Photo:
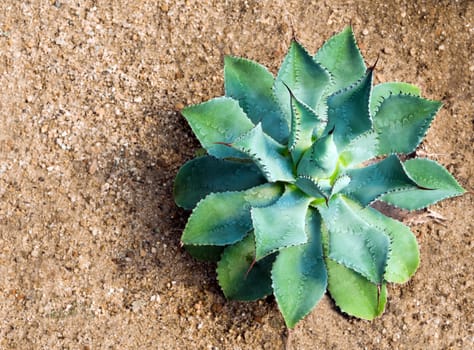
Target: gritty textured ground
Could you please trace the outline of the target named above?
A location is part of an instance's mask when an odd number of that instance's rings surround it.
[[[187,213],[176,208],[172,200],[172,183],[179,166],[192,157],[198,145],[178,111],[187,104],[200,102],[223,93],[223,55],[232,54],[256,60],[277,72],[293,33],[313,53],[329,37],[351,23],[368,64],[380,57],[376,70],[376,81],[406,81],[420,86],[425,96],[445,102],[430,130],[421,150],[445,165],[468,191],[474,189],[473,56],[473,1],[210,1],[27,0],[0,2],[0,349],[282,349],[285,335],[284,324],[273,299],[252,303],[226,302],[217,285],[214,265],[196,262],[179,248],[180,233],[186,221]],[[431,207],[446,220],[425,220],[421,215],[406,217],[420,243],[422,260],[420,269],[408,285],[390,285],[386,314],[372,322],[356,320],[339,313],[327,296],[296,328],[290,338],[291,349],[466,349],[474,347],[473,328],[474,319],[473,256],[474,206],[472,192]]]

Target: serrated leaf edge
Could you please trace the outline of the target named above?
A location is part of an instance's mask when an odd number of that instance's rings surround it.
[[[425,119],[423,126],[424,132],[420,133],[423,135],[417,135],[420,137],[418,144],[413,151],[415,151],[424,140],[437,114],[441,109],[443,107],[443,103],[440,101],[425,98],[420,96],[408,93],[392,94],[392,93],[387,97],[383,99],[379,106],[378,104],[376,111],[374,113],[374,117],[376,116],[384,102],[392,96],[405,96],[416,97],[422,100],[429,102],[433,102],[439,103],[438,108],[428,115],[430,116]],[[377,152],[379,156],[384,156],[392,154],[408,154],[405,152],[394,152],[392,148],[389,153],[381,153]],[[373,126],[374,132],[378,133]],[[369,106],[370,108],[370,103]]]
[[[267,184],[258,185],[245,190],[237,191],[212,192],[207,195],[198,202],[192,211],[188,218],[186,225],[191,219],[194,214],[195,209],[207,198],[214,195],[219,194],[219,195],[224,194],[235,194],[240,193],[242,194],[257,187],[267,185]],[[184,229],[180,240],[180,244],[184,246],[184,245],[203,246],[211,245],[218,246],[215,244],[206,243],[200,244],[196,244],[186,243],[182,241],[182,236],[184,235],[185,229]],[[222,246],[227,246],[232,245],[241,241],[253,230],[253,227],[247,231],[247,232],[241,239],[227,243]],[[259,208],[260,206],[252,205],[245,199],[244,199],[246,203],[249,207],[249,212],[253,208]],[[279,197],[272,204],[268,204],[267,206],[271,205],[277,201],[278,201]],[[266,206],[261,206],[264,207]]]

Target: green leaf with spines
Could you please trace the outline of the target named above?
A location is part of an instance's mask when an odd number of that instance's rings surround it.
[[[329,232],[329,246],[328,257],[359,273],[372,282],[378,284],[382,283],[388,256],[390,240],[383,230],[369,224],[360,216],[359,212],[363,209],[360,205],[353,201],[340,195],[335,195],[329,202],[327,206],[325,204],[317,207]]]
[[[284,318],[287,327],[292,328],[304,317],[309,313],[325,293],[327,284],[327,273],[323,258],[321,242],[321,219],[319,213],[313,209],[309,209],[306,220],[306,232],[308,236],[308,242],[301,245],[285,248],[280,251],[273,265],[272,272],[273,290],[280,310]]]
[[[379,145],[378,154],[381,155],[395,153],[404,153],[408,154],[414,151],[424,137],[435,115],[441,106],[441,102],[428,100],[417,96],[400,94],[396,95],[391,95],[384,99],[373,118],[374,128],[378,135],[379,139]]]
[[[245,157],[242,153],[218,143],[231,143],[242,134],[252,129],[254,125],[239,105],[237,101],[231,98],[225,97],[218,97],[203,103],[184,108],[181,112],[188,122],[203,147],[212,155],[219,158],[231,157],[240,158]]]
[[[185,209],[191,209],[195,207],[197,203],[207,195],[211,193],[229,191],[241,191],[265,183],[266,179],[255,164],[248,162],[226,160],[220,159],[210,156],[202,156],[189,161],[182,166],[176,176],[174,183],[173,194],[176,204]]]
[[[348,186],[351,181],[351,178],[347,175],[343,175],[339,177],[338,177],[334,183],[332,187],[330,197],[331,197],[340,192],[346,187]]]
[[[389,282],[398,283],[403,283],[407,282],[417,269],[419,265],[419,250],[416,238],[409,228],[402,223],[386,216],[371,207],[367,207],[359,212],[359,216],[368,223],[383,230],[390,237],[390,252],[385,272],[384,279]]]
[[[295,97],[290,90],[291,98],[291,131],[288,144],[288,148],[291,152],[294,163],[297,163],[303,152],[311,146],[313,142],[313,133],[314,131],[322,128],[323,123],[316,115],[313,110]]]
[[[366,72],[366,67],[362,56],[358,47],[351,27],[349,25],[341,32],[335,35],[328,40],[315,55],[315,60],[328,70],[331,73],[332,79],[329,91],[333,92],[348,86],[358,80]]]
[[[230,146],[249,156],[257,165],[261,170],[266,178],[270,182],[281,181],[290,182],[294,182],[294,176],[292,170],[292,165],[291,158],[283,153],[287,152],[287,148],[277,142],[263,132],[261,124],[257,124],[255,127],[235,140]]]
[[[369,204],[383,195],[390,192],[417,187],[417,184],[407,175],[403,166],[397,156],[392,154],[388,157],[378,162],[367,167],[348,170],[344,173],[351,178],[351,182],[341,192],[365,205]]]
[[[274,93],[278,102],[288,121],[291,122],[291,114],[290,95],[287,86],[299,100],[314,110],[318,104],[325,89],[329,81],[329,75],[307,52],[298,42],[292,41],[288,52],[282,64],[274,83]]]
[[[331,176],[336,169],[338,160],[338,154],[336,144],[335,145],[333,134],[331,133],[315,141],[311,147],[304,153],[297,167],[297,176],[309,176],[315,179],[327,178]]]
[[[226,56],[224,60],[224,73],[225,91],[226,95],[239,101],[240,105],[251,120],[255,124],[261,123],[264,132],[280,143],[286,142],[289,134],[289,128],[287,120],[274,99],[272,88],[274,83],[274,77],[265,67],[253,61],[241,58]]]
[[[334,141],[339,152],[343,151],[348,144],[356,137],[368,131],[372,128],[372,122],[369,110],[369,104],[372,85],[373,69],[368,69],[366,74],[362,78],[352,85],[342,90],[336,92],[329,97],[327,101],[328,107],[328,122],[326,128],[326,132],[334,131]]]
[[[252,208],[251,213],[255,235],[256,245],[256,257],[257,261],[274,252],[287,247],[302,244],[307,242],[307,237],[305,231],[305,219],[308,208],[312,198],[307,196],[302,192],[293,186],[287,186],[284,193],[274,204],[264,207]]]
[[[346,147],[343,152],[340,153],[339,158],[339,163],[345,168],[353,168],[359,165],[364,162],[374,158],[377,156],[378,144],[378,135],[372,130],[362,134],[351,141]]]
[[[341,32],[335,35],[327,41],[316,54],[314,59],[330,72],[330,82],[323,94],[321,101],[316,110],[317,114],[322,118],[327,118],[327,105],[326,101],[329,96],[335,92],[349,86],[361,78],[366,73],[366,67],[350,26],[348,26]]]
[[[328,257],[329,253],[329,234],[326,226],[323,224],[321,228],[321,234],[322,244],[328,276],[328,290],[336,304],[341,310],[349,315],[365,319],[371,320],[383,313],[387,298],[386,284],[377,285],[372,283],[361,275],[353,270],[338,263]]]
[[[465,191],[448,171],[441,165],[435,161],[425,158],[416,158],[405,161],[404,166],[409,177],[419,186],[417,187],[386,194],[380,198],[383,201],[400,208],[411,210],[415,210],[424,208],[441,200],[463,194]]]
[[[210,194],[198,203],[188,220],[182,236],[181,241],[186,245],[214,245],[221,246],[235,243],[243,239],[252,228],[251,213],[250,214],[251,207],[267,206],[277,201],[281,194],[281,186],[276,184],[265,184],[245,191],[235,192],[228,192],[214,193]]]
[[[217,278],[225,296],[229,299],[248,301],[256,300],[272,294],[271,268],[275,258],[274,254],[259,261],[255,262],[255,247],[253,234],[249,234],[245,239],[232,246],[225,248],[217,267]]]
[[[421,92],[419,88],[411,84],[406,83],[402,82],[386,82],[374,86],[372,92],[370,104],[370,112],[372,116],[375,115],[376,112],[383,100],[390,96],[390,95],[407,94],[415,96],[420,96]]]
[[[302,191],[308,195],[314,198],[322,198],[327,199],[329,194],[327,192],[319,183],[318,185],[318,180],[306,175],[301,175],[296,178],[295,185]]]
[[[328,289],[331,296],[341,311],[350,315],[367,320],[372,320],[383,313],[387,298],[387,294],[386,283],[384,282],[379,285],[372,283],[361,275],[353,270],[344,266],[329,258],[325,258],[328,274]]]

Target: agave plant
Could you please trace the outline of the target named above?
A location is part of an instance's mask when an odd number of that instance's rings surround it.
[[[462,194],[464,190],[443,166],[427,158],[412,158],[403,162],[398,155],[413,153],[422,140],[442,103],[421,97],[418,87],[406,83],[392,82],[373,86],[374,67],[366,67],[351,28],[347,28],[325,43],[315,56],[311,56],[297,40],[292,42],[276,78],[263,66],[244,58],[226,57],[224,66],[225,96],[185,108],[182,112],[207,154],[188,161],[180,170],[175,180],[174,195],[177,205],[192,210],[181,239],[183,246],[196,258],[217,261],[217,278],[225,296],[230,299],[255,300],[273,294],[287,326],[292,328],[312,310],[327,290],[338,307],[347,314],[371,320],[383,312],[387,298],[387,283],[404,283],[413,275],[419,264],[419,252],[416,238],[407,226],[375,210],[370,204],[380,201],[409,210],[421,209],[442,199]]]

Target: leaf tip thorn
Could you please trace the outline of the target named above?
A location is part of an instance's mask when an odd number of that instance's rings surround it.
[[[379,53],[376,60],[373,65],[369,66],[367,70],[367,72],[372,71],[375,69],[378,62],[380,58],[380,53]]]

